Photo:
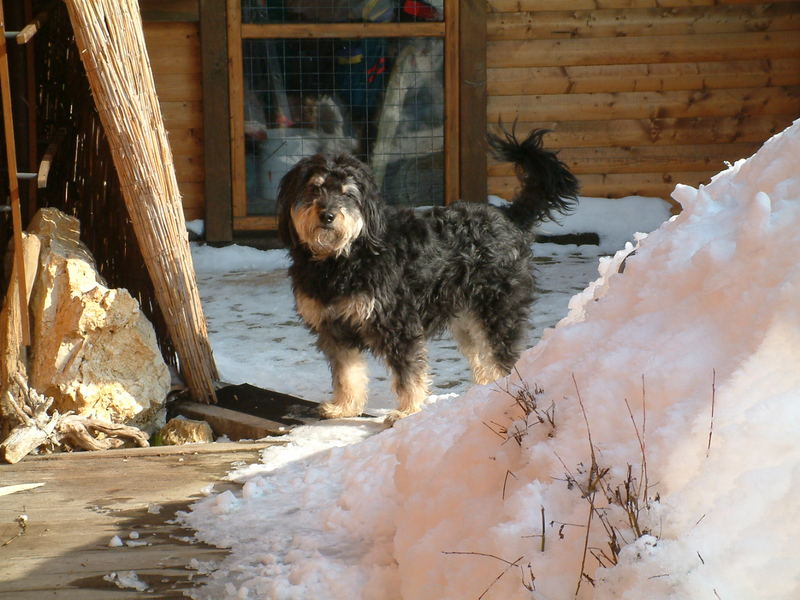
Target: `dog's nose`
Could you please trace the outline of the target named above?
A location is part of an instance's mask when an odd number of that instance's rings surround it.
[[[334,213],[328,210],[322,210],[319,214],[319,218],[322,223],[327,225],[333,222],[335,218]]]

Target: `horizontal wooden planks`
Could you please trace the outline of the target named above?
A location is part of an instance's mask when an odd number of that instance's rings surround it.
[[[676,146],[698,144],[704,145],[743,142],[757,143],[763,141],[765,133],[769,136],[778,133],[790,125],[793,119],[788,115],[770,116],[703,118],[659,118],[581,121],[518,121],[515,128],[519,132],[526,132],[532,129],[546,129],[551,131],[544,138],[546,146],[554,148],[595,147],[602,145],[611,145],[621,147],[655,145]],[[489,129],[497,129],[490,123]]]
[[[494,12],[538,11],[616,9],[677,8],[691,6],[717,6],[721,5],[721,0],[571,0],[567,1],[561,0],[489,0],[489,11]],[[762,0],[725,0],[724,4],[733,5],[763,4]],[[771,3],[792,3],[797,0],[776,0]]]
[[[575,0],[566,3],[552,0],[491,0],[488,21],[487,117],[490,124],[515,122],[519,133],[536,127],[554,130],[545,140],[578,175],[585,194],[618,196],[634,193],[666,197],[677,182],[696,185],[739,158],[752,154],[764,140],[788,126],[800,113],[800,3],[717,0]],[[508,195],[516,189],[516,179],[508,166],[489,162],[489,192]]]
[[[695,144],[680,146],[603,147],[587,148],[565,148],[559,152],[559,158],[576,174],[615,172],[620,174],[659,171],[696,171],[723,170],[726,162],[732,163],[739,159],[749,157],[758,149],[760,143],[733,143],[729,144]],[[515,171],[509,163],[490,163],[488,169],[489,176],[512,175]]]
[[[552,120],[556,121],[581,120],[605,120],[659,118],[687,118],[736,116],[740,118],[755,116],[795,114],[800,106],[800,86],[780,86],[782,87],[687,91],[575,94],[523,96],[491,96],[486,107],[491,122],[500,119],[507,123],[516,119],[523,121]]]
[[[696,6],[670,9],[658,8],[638,10],[593,10],[493,13],[488,16],[487,35],[490,41],[507,40],[553,39],[571,38],[660,36],[785,31],[798,29],[800,18],[795,6],[787,4],[744,5],[713,7]]]
[[[159,20],[145,22],[144,31],[158,96],[173,155],[176,174],[184,208],[184,216],[188,219],[202,218],[204,206],[203,189],[204,174],[202,65],[199,29],[196,16],[199,3],[194,2],[162,2],[163,12],[156,14],[158,4],[150,3],[150,16]],[[177,20],[182,14],[183,22],[167,20],[170,14]]]
[[[213,444],[88,452],[26,458],[16,465],[0,465],[0,477],[5,485],[40,482],[45,486],[0,498],[0,541],[10,540],[17,533],[16,516],[23,513],[29,516],[26,532],[3,547],[3,567],[0,571],[0,598],[23,600],[56,597],[65,600],[160,598],[183,598],[182,591],[193,587],[191,561],[221,560],[226,552],[190,540],[191,533],[171,522],[177,510],[185,510],[189,502],[203,496],[203,488],[230,488],[232,484],[218,483],[237,461],[257,461],[259,451],[270,443]],[[151,592],[137,592],[131,589],[122,590],[103,578],[113,572],[133,570],[151,588]],[[109,541],[116,535],[127,542],[132,531],[138,532],[141,546],[108,547]]]
[[[599,65],[642,63],[725,61],[740,57],[751,59],[789,58],[796,56],[800,49],[800,38],[794,30],[773,32],[731,33],[690,36],[665,36],[615,37],[612,44],[607,38],[579,38],[548,40],[517,40],[488,42],[487,63],[489,68],[549,66]]]
[[[580,195],[590,197],[615,197],[638,196],[661,198],[670,201],[670,195],[678,183],[695,187],[709,182],[711,177],[719,172],[717,169],[712,171],[662,172],[623,174],[610,173],[606,174],[585,174],[580,176]],[[490,176],[488,180],[492,193],[503,198],[512,199],[519,188],[518,180],[512,176]]]
[[[171,23],[184,21],[193,22],[199,21],[199,0],[139,0],[143,21],[148,22],[158,21]]]
[[[750,60],[734,60],[719,62],[664,63],[555,67],[523,67],[491,69],[488,73],[488,94],[493,96],[578,93],[629,92],[664,91],[784,86],[800,85],[800,52],[796,56],[774,59]]]

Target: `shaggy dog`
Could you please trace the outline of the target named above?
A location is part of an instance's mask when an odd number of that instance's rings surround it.
[[[386,418],[389,423],[421,409],[429,384],[425,340],[449,327],[470,364],[476,383],[487,384],[510,372],[521,351],[521,341],[534,291],[530,229],[534,224],[570,209],[577,196],[577,181],[554,153],[541,148],[544,131],[536,130],[520,143],[512,133],[504,132],[504,137],[488,136],[496,157],[514,163],[522,188],[512,204],[502,208],[480,203],[458,203],[423,211],[384,205],[367,166],[349,155],[331,157],[319,154],[299,161],[282,179],[278,199],[279,233],[292,258],[290,273],[298,312],[317,337],[317,344],[330,363],[334,399],[319,406],[322,417],[333,418],[360,415],[367,402],[367,368],[362,354],[366,349],[385,361],[392,373],[398,408]]]

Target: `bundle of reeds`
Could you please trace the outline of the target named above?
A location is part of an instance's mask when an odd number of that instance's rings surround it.
[[[127,209],[161,309],[177,352],[181,370],[194,400],[204,402],[216,402],[214,384],[218,375],[208,339],[206,324],[198,292],[172,156],[161,114],[143,34],[138,0],[66,0],[67,6],[81,58],[85,67],[98,111],[108,139]]]

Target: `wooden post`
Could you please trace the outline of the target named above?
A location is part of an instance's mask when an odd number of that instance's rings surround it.
[[[5,36],[5,19],[1,1],[0,3],[0,87],[2,87],[2,101],[9,184],[9,191],[12,214],[14,245],[14,258],[16,270],[18,287],[18,298],[23,342],[25,346],[30,345],[30,329],[25,272],[23,255],[22,222],[17,171],[16,150],[15,146],[7,50]]]

